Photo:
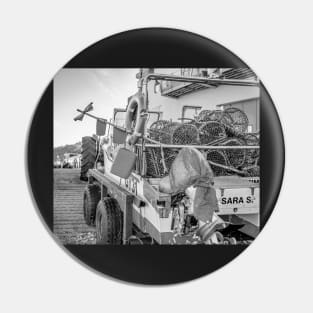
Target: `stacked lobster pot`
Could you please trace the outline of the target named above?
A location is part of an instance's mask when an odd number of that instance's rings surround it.
[[[235,108],[230,108],[223,111],[217,110],[210,111],[206,110],[201,111],[195,120],[190,120],[183,123],[178,123],[170,121],[160,120],[152,124],[149,130],[149,135],[151,139],[164,144],[214,146],[244,146],[249,145],[254,146],[259,145],[259,139],[256,134],[246,133],[249,121],[245,113],[239,109]],[[203,150],[216,176],[234,175],[234,171],[244,176],[259,176],[259,149],[217,149],[213,149]],[[162,177],[167,174],[179,150],[174,148],[164,148],[160,147],[146,148],[147,172],[148,176],[157,177]]]
[[[208,123],[214,121],[222,125],[225,131],[225,136],[221,135],[221,139],[219,142],[211,143],[211,145],[226,146],[259,146],[259,140],[258,135],[249,133],[246,132],[248,127],[249,121],[245,113],[241,110],[237,108],[229,108],[223,111],[218,110],[210,111],[201,111],[198,117],[198,122]],[[217,150],[210,150],[207,154],[207,160],[215,163],[224,164],[235,169],[239,170],[244,173],[243,176],[259,176],[259,149],[237,149]],[[228,175],[232,171],[224,171],[221,175]],[[216,162],[216,155],[224,161]],[[201,144],[206,144],[205,141],[200,141]],[[220,168],[216,174],[220,175]],[[206,133],[201,136],[206,136]]]
[[[176,157],[179,151],[178,149],[164,148],[160,147],[150,147],[146,149],[147,175],[154,177],[164,177],[168,172],[171,167],[172,163]],[[152,124],[149,130],[149,137],[154,140],[164,144],[171,144],[173,141],[173,132],[182,124],[164,120],[158,120]]]

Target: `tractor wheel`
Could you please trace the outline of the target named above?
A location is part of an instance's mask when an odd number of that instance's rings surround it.
[[[102,200],[98,203],[96,215],[96,244],[122,244],[122,231],[123,227],[122,222],[122,213],[118,203],[114,198],[107,197]]]
[[[99,186],[95,184],[88,184],[85,189],[84,194],[83,208],[84,210],[84,218],[87,225],[91,225],[94,226],[95,222],[96,211],[97,205],[101,197],[101,191]]]
[[[81,172],[80,179],[84,181],[88,181],[87,173],[89,169],[93,168],[95,163],[97,154],[96,147],[96,139],[92,137],[87,136],[82,138],[82,151],[81,168]]]

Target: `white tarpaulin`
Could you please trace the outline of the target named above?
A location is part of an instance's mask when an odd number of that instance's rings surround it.
[[[214,182],[214,175],[212,170],[206,159],[201,152],[193,148],[183,148],[179,152],[172,165],[168,176],[165,177],[161,180],[159,185],[160,191],[172,194],[184,191],[189,187],[192,186],[196,187],[195,197],[193,202],[194,206],[194,215],[200,220],[204,222],[211,222],[213,214],[218,208],[218,204],[215,190],[213,186]]]

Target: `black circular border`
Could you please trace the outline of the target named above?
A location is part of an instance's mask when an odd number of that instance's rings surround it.
[[[244,62],[227,49],[213,41],[193,33],[175,29],[161,28],[145,28],[120,33],[102,40],[85,49],[64,66],[68,68],[160,67],[230,67],[234,68],[248,67]],[[242,252],[247,246],[131,246],[88,246],[66,245],[66,249],[73,255],[88,266],[99,272],[124,281],[146,284],[169,284],[187,281],[208,274],[225,265]],[[35,111],[29,133],[27,151],[27,159],[28,177],[34,198],[41,214],[49,229],[53,231],[53,80],[44,92]],[[276,109],[265,87],[261,84],[260,118],[261,126],[261,230],[272,213],[278,197],[282,182],[285,162],[285,150],[282,129]]]

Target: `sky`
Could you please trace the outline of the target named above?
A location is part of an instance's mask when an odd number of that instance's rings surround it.
[[[137,80],[135,76],[139,69],[61,69],[54,78],[54,147],[75,143],[81,140],[82,136],[90,136],[95,133],[96,127],[96,121],[86,116],[83,121],[74,122],[73,118],[79,114],[75,109],[82,109],[91,102],[93,102],[94,110],[92,113],[97,116],[108,119],[113,118],[113,108],[126,108],[127,102],[127,98],[137,92]]]

